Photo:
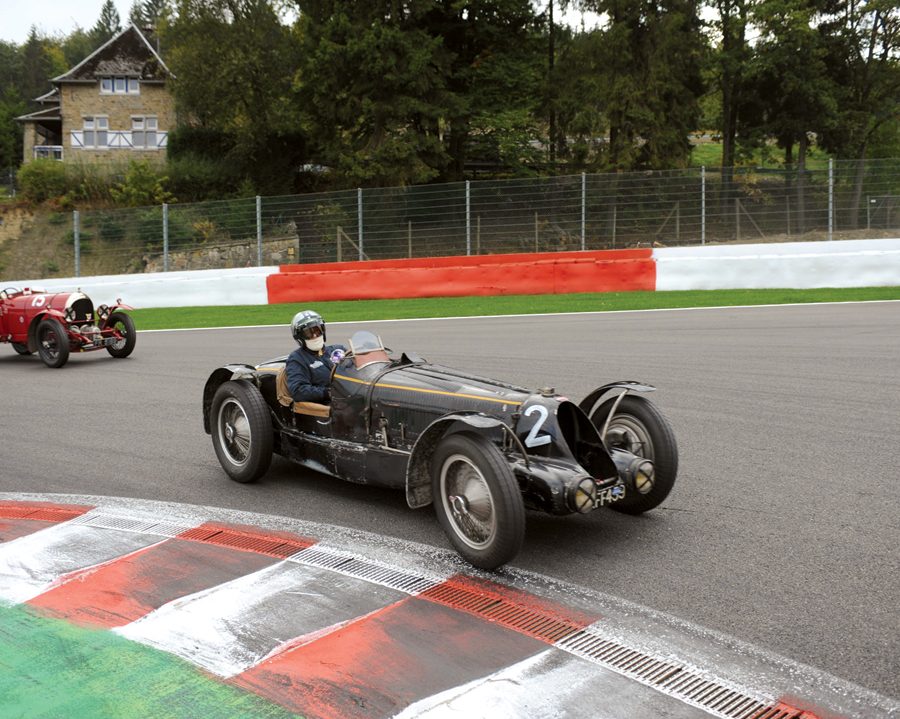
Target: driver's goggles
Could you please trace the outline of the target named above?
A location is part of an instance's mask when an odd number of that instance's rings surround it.
[[[321,326],[317,325],[308,327],[301,330],[302,337],[305,339],[312,339],[320,336],[323,334],[323,330]]]

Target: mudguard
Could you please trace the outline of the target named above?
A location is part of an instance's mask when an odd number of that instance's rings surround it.
[[[586,396],[579,404],[580,409],[590,418],[599,404],[602,397],[611,391],[618,389],[626,391],[649,392],[657,390],[654,386],[649,385],[635,381],[618,381],[603,385],[595,389]]]
[[[245,379],[257,384],[257,371],[254,366],[246,364],[230,364],[218,368],[211,373],[205,384],[203,392],[203,417],[204,429],[207,434],[211,433],[209,422],[209,413],[214,395],[220,386],[228,381]]]

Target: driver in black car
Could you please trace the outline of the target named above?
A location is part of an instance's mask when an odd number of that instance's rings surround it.
[[[286,364],[286,369],[288,389],[295,402],[307,402],[330,403],[330,385],[332,370],[344,355],[346,348],[342,345],[325,345],[326,333],[325,322],[319,314],[310,310],[304,310],[295,315],[291,323],[292,334],[300,347],[289,355]]]

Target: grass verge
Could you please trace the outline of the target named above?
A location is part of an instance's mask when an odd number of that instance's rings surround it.
[[[321,302],[297,304],[135,309],[132,314],[139,330],[287,324],[295,312],[311,306],[330,322],[347,321],[368,321],[382,319],[429,318],[488,315],[613,311],[776,304],[894,300],[900,300],[900,287],[874,287],[876,288],[741,290],[594,293],[557,295],[514,295],[490,297],[421,298],[400,300],[364,300]]]
[[[4,717],[27,717],[31,719],[73,717],[181,719],[242,718],[279,719],[296,716],[262,698],[219,681],[179,658],[125,639],[109,631],[80,628],[63,620],[41,617],[26,608],[0,605],[0,714]]]

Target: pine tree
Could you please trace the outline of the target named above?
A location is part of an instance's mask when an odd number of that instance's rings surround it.
[[[122,28],[119,14],[114,4],[113,0],[106,0],[101,9],[100,17],[94,26],[91,31],[91,37],[94,43],[95,47],[102,45],[118,33]]]

